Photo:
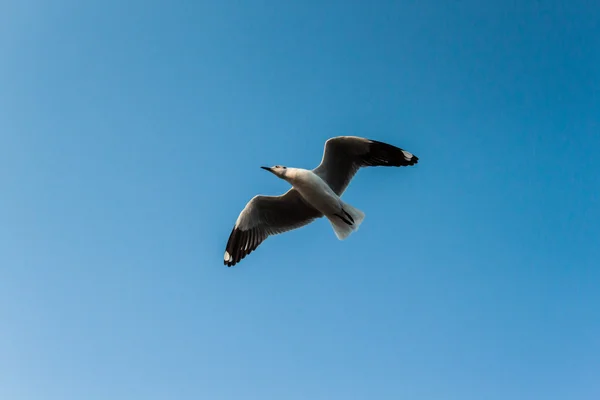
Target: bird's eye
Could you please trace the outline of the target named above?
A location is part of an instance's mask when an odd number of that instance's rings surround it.
[[[284,166],[285,167],[281,167],[284,169],[288,168]]]

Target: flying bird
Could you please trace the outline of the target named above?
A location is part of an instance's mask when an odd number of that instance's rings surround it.
[[[329,220],[335,234],[339,240],[344,240],[353,232],[357,230],[365,217],[365,213],[344,201],[340,198],[350,182],[360,168],[370,166],[385,166],[392,167],[411,166],[418,163],[418,157],[407,151],[392,145],[374,140],[353,136],[341,136],[328,139],[325,144],[321,164],[312,170],[276,165],[272,167],[260,167],[291,184],[292,188],[284,194],[277,196],[258,195],[252,198],[241,212],[230,234],[224,255],[224,265],[230,267],[238,263],[257,248],[268,237],[302,227],[324,216]]]

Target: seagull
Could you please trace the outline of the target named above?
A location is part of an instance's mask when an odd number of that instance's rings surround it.
[[[358,229],[365,217],[364,212],[343,201],[341,197],[350,182],[360,168],[370,166],[386,166],[391,167],[412,166],[418,163],[418,157],[407,151],[387,143],[355,136],[340,136],[328,139],[325,144],[323,156],[320,164],[312,170],[276,165],[272,167],[260,167],[291,184],[292,188],[282,195],[276,196],[257,195],[249,201],[239,215],[229,237],[224,255],[224,265],[230,267],[235,265],[256,249],[267,237],[303,227],[324,215],[329,221],[337,238],[342,241]]]

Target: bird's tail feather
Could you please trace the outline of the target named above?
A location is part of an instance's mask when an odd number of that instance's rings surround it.
[[[346,203],[343,203],[342,211],[340,213],[327,216],[333,228],[334,232],[339,240],[344,240],[353,232],[357,230],[365,217],[364,212]]]

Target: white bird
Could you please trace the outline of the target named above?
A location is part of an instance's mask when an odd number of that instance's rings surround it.
[[[340,198],[359,168],[369,166],[412,166],[418,162],[418,157],[400,148],[382,142],[354,136],[342,136],[332,138],[326,141],[322,161],[318,167],[312,170],[282,166],[260,167],[291,183],[292,188],[281,196],[268,196],[258,195],[251,199],[241,212],[229,237],[224,255],[224,264],[230,267],[238,263],[260,245],[268,236],[278,234],[302,227],[324,216],[328,219],[338,239],[343,240],[359,228],[365,216],[362,211],[345,202]]]

